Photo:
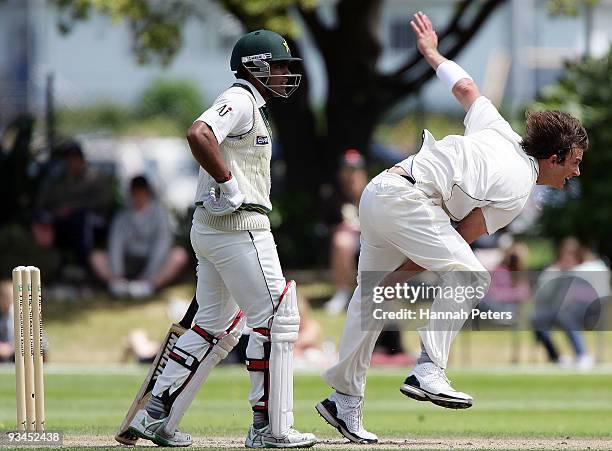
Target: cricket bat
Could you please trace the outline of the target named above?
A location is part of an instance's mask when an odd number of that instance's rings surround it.
[[[197,300],[194,296],[187,311],[181,321],[177,324],[172,324],[161,346],[137,395],[128,411],[115,436],[115,440],[120,443],[126,445],[135,445],[139,438],[129,432],[128,428],[136,413],[145,406],[150,396],[158,376],[162,373],[168,360],[168,355],[171,350],[178,339],[185,331],[191,327],[193,320],[198,308]]]

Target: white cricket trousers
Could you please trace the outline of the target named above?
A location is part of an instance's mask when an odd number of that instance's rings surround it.
[[[358,267],[357,287],[351,299],[340,345],[338,363],[322,374],[323,379],[337,391],[354,396],[364,396],[366,377],[375,343],[382,329],[383,321],[362,321],[363,303],[373,302],[371,293],[361,293],[360,279],[364,272],[381,272],[380,280],[388,273],[393,271],[409,259],[427,270],[448,274],[452,271],[475,272],[479,284],[488,287],[490,281],[488,272],[476,258],[469,246],[452,226],[449,217],[435,199],[431,199],[400,175],[385,171],[373,179],[364,190],[360,201],[359,212],[361,227],[361,245]],[[419,330],[421,340],[431,359],[442,368],[446,367],[451,343],[465,321],[455,320],[443,322],[432,321]],[[449,310],[449,301],[434,299],[433,309],[445,302],[443,309]]]
[[[191,229],[191,243],[198,260],[196,297],[198,302],[198,310],[194,319],[195,324],[216,337],[230,327],[240,308],[245,312],[247,326],[253,328],[266,328],[286,284],[281,267],[272,233],[268,230],[258,230],[225,232],[214,229],[199,221],[197,207]],[[189,375],[189,370],[170,360],[155,386],[153,394],[158,395],[169,387],[171,394],[182,385]],[[205,354],[208,344],[193,330],[189,330],[177,340],[176,346],[199,359]],[[250,333],[246,356],[253,359],[260,359],[264,357],[264,344],[270,339],[258,333]],[[249,399],[252,406],[259,402],[264,393],[264,374],[260,372],[249,372],[252,386]]]

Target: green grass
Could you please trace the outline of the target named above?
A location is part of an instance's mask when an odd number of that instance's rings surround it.
[[[475,395],[476,403],[473,408],[463,411],[454,411],[411,400],[401,395],[397,389],[404,374],[396,371],[372,370],[368,380],[365,409],[365,425],[381,436],[389,438],[431,437],[442,436],[501,437],[569,437],[612,438],[612,392],[610,388],[610,374],[542,373],[504,373],[494,374],[475,371],[461,371],[450,374],[456,387]],[[144,368],[118,367],[85,374],[80,370],[68,372],[60,371],[61,367],[49,367],[45,376],[47,429],[61,429],[69,435],[95,434],[111,436],[130,404],[144,376]],[[245,370],[235,367],[222,367],[215,371],[204,386],[182,423],[182,429],[199,436],[243,436],[250,423],[250,410],[246,399],[249,388],[248,376]],[[323,438],[338,438],[337,433],[324,423],[314,411],[314,405],[330,391],[317,374],[298,374],[295,379],[295,405],[296,427],[311,431]],[[14,377],[9,366],[0,370],[0,429],[13,429],[15,422]]]
[[[365,419],[367,427],[384,438],[409,439],[430,437],[539,438],[612,438],[612,391],[609,386],[612,375],[609,366],[596,367],[596,373],[582,374],[563,372],[545,364],[542,349],[534,350],[532,332],[519,332],[521,367],[509,367],[512,339],[510,331],[460,333],[452,348],[449,374],[456,388],[475,395],[476,406],[464,411],[454,411],[411,400],[400,394],[398,388],[405,375],[404,371],[374,368],[370,373],[366,394]],[[167,299],[174,297],[190,298],[193,290],[191,283],[163,291],[157,298],[146,302],[116,301],[101,297],[76,301],[53,301],[45,306],[45,331],[50,343],[49,360],[45,375],[47,429],[63,430],[69,436],[96,435],[111,438],[144,378],[146,367],[115,365],[121,356],[124,337],[135,327],[143,328],[155,339],[161,339],[168,329],[170,322],[166,315]],[[247,398],[249,389],[248,372],[238,367],[222,367],[215,370],[182,422],[181,428],[197,436],[244,436],[251,420]],[[329,389],[315,372],[295,376],[295,411],[297,428],[313,432],[323,439],[340,439],[339,435],[315,413],[314,405],[329,394]],[[13,429],[15,425],[14,377],[11,366],[0,366],[0,430]],[[312,309],[312,316],[321,326],[321,339],[337,343],[343,328],[344,316],[329,316],[319,309]],[[612,362],[611,331],[598,335],[586,333],[589,350],[605,362]],[[402,334],[406,349],[414,353],[419,349],[418,336],[413,330]],[[318,299],[324,286],[304,285],[300,292],[307,298]],[[555,338],[564,353],[570,354],[566,341],[557,332]],[[487,371],[471,369],[472,365]]]
[[[136,328],[144,329],[151,339],[159,341],[164,337],[171,323],[166,314],[168,306],[167,300],[174,297],[190,299],[193,293],[193,285],[183,284],[164,290],[153,299],[148,301],[114,300],[102,296],[76,301],[51,301],[44,306],[44,327],[49,343],[49,361],[53,363],[73,363],[102,364],[119,362],[123,353],[125,339],[130,331]],[[513,338],[508,330],[494,331],[462,332],[454,343],[450,363],[452,367],[490,364],[508,364],[511,359]],[[330,316],[321,309],[313,308],[310,314],[321,327],[320,340],[338,343],[344,326],[345,315]],[[520,362],[533,364],[545,362],[543,349],[534,346],[533,332],[520,331],[517,338],[520,346]],[[605,346],[604,343],[612,343],[612,332],[607,331],[597,336],[591,332],[584,334],[588,349],[602,361],[612,363],[612,346]],[[416,331],[407,331],[402,334],[404,347],[409,352],[416,353],[421,349]],[[320,284],[304,284],[299,292],[308,299],[318,298],[325,287]],[[554,339],[563,354],[572,355],[567,340],[561,333],[555,333]]]

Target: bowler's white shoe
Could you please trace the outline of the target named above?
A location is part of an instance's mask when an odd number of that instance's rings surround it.
[[[429,401],[440,406],[453,409],[464,409],[473,406],[473,398],[469,395],[465,393],[457,391],[451,387],[450,382],[446,376],[444,370],[433,363],[428,362],[416,366],[400,387],[400,391],[405,395],[419,401]]]
[[[312,447],[317,441],[315,436],[310,433],[303,433],[291,428],[287,431],[286,435],[282,437],[276,437],[272,435],[268,425],[263,428],[257,429],[253,426],[250,427],[245,442],[245,447],[250,448],[305,448]]]
[[[320,415],[332,426],[336,428],[340,433],[352,442],[362,444],[372,444],[378,442],[378,437],[374,434],[367,431],[363,426],[363,397],[339,394],[335,391],[330,397],[317,404],[315,408]]]
[[[177,430],[170,436],[165,433],[163,428],[167,418],[155,419],[150,416],[144,408],[137,412],[128,429],[133,434],[140,438],[149,440],[160,446],[171,447],[182,447],[192,445],[192,437],[188,434],[182,433]]]

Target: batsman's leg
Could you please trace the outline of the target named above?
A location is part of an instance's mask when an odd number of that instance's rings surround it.
[[[292,367],[293,343],[297,337],[299,322],[295,284],[285,282],[272,233],[266,229],[231,233],[216,233],[214,237],[195,244],[194,248],[199,246],[214,263],[232,297],[246,314],[248,327],[253,328],[247,350],[252,387],[249,400],[253,409],[253,425],[250,429],[246,444],[249,447],[301,447],[312,446],[316,440],[312,434],[302,434],[294,430],[292,406],[293,392]]]
[[[152,396],[145,408],[137,414],[130,426],[130,431],[142,438],[148,439],[161,446],[187,446],[191,444],[191,436],[177,431],[177,426],[205,380],[216,365],[223,360],[238,342],[245,322],[243,314],[240,310],[229,327],[221,334],[213,335],[196,324],[179,339],[169,355],[169,361],[163,373],[159,378],[152,392]]]
[[[231,297],[221,278],[211,263],[198,255],[198,273],[197,296],[200,300],[195,318],[195,325],[180,338],[169,355],[168,363],[162,374],[158,377],[145,411],[141,411],[131,424],[133,433],[164,446],[186,446],[191,443],[191,437],[176,430],[177,425],[210,372],[231,350],[239,340],[245,321],[242,313]]]
[[[314,446],[316,442],[315,435],[308,433],[301,433],[292,428],[294,420],[293,415],[293,346],[298,337],[300,320],[297,301],[296,285],[294,281],[289,281],[279,299],[274,315],[271,320],[271,328],[261,327],[254,328],[247,349],[247,368],[250,372],[252,384],[250,400],[253,407],[255,421],[249,430],[244,446],[251,448],[299,448]],[[267,415],[268,424],[264,421]]]

